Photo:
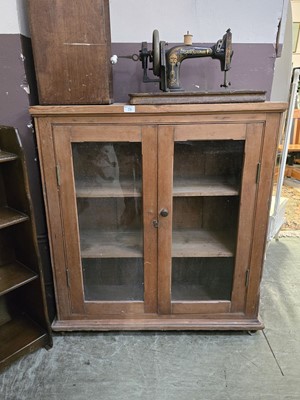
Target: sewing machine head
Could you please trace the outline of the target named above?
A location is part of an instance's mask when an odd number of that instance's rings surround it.
[[[184,38],[184,44],[167,49],[167,43],[164,41],[159,41],[159,31],[153,30],[152,50],[148,51],[147,43],[143,41],[139,56],[144,71],[143,82],[159,82],[161,91],[181,91],[183,90],[180,84],[180,68],[182,61],[189,58],[210,57],[213,59],[219,59],[221,64],[221,69],[224,73],[224,81],[221,87],[227,87],[231,84],[227,82],[226,73],[230,68],[232,55],[233,55],[232,46],[232,35],[229,28],[222,39],[218,40],[216,44],[211,47],[194,46],[192,43],[192,36],[188,32]],[[153,74],[160,79],[150,79],[148,76],[148,59],[153,65]]]
[[[139,54],[134,54],[130,56],[121,56],[119,57],[115,55],[111,57],[111,63],[116,65],[118,58],[129,58],[135,61],[141,61],[143,70],[143,82],[159,82],[161,90],[165,92],[183,91],[180,82],[180,66],[184,59],[192,58],[209,57],[220,60],[221,65],[221,69],[224,73],[224,82],[219,86],[227,88],[230,84],[227,80],[226,74],[231,65],[231,59],[233,54],[232,47],[232,34],[229,28],[221,39],[211,47],[196,46],[192,44],[192,36],[188,31],[184,38],[184,44],[167,49],[168,44],[164,41],[159,41],[159,34],[158,30],[153,30],[152,49],[148,50],[147,42],[143,42]],[[149,78],[148,74],[148,70],[152,70],[154,75],[159,78]],[[148,62],[152,63],[152,68],[148,68]]]

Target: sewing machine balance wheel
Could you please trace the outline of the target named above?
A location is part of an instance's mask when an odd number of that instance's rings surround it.
[[[159,36],[159,32],[158,30],[154,30],[153,32],[152,41],[152,46],[153,66],[153,72],[155,76],[159,76],[160,74],[160,47]]]

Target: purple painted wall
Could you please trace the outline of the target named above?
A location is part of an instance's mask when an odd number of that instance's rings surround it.
[[[18,34],[0,35],[0,124],[13,126],[18,129],[22,142],[25,151],[26,159],[28,165],[32,196],[35,207],[36,217],[39,227],[43,221],[42,218],[39,222],[39,217],[43,209],[41,202],[40,189],[39,168],[38,166],[35,139],[31,124],[31,117],[28,112],[28,106],[37,98],[33,94],[34,90],[28,93],[28,86],[26,70],[28,53],[30,57],[30,52],[26,48],[30,48],[28,45],[29,39]]]
[[[32,126],[32,121],[28,109],[31,104],[38,104],[37,97],[30,39],[18,34],[2,34],[0,37],[0,125],[7,125],[17,128],[23,145],[28,169],[29,180],[37,231],[39,249],[44,273],[50,318],[55,315],[55,309],[51,268],[45,218],[41,184],[35,136]],[[27,91],[30,85],[30,92]]]

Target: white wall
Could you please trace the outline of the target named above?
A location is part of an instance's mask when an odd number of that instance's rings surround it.
[[[144,40],[151,42],[153,29],[158,29],[160,33],[160,39],[172,42],[182,42],[183,34],[188,30],[193,34],[195,42],[214,42],[225,33],[226,28],[231,28],[233,35],[233,42],[238,43],[275,43],[278,24],[282,14],[284,0],[186,0],[110,0],[112,42],[140,42]]]
[[[293,0],[291,1],[292,11],[292,16],[293,22],[299,23],[300,21],[300,0]],[[293,66],[296,67],[300,67],[300,33],[299,33],[297,45],[295,54],[294,52],[293,55]]]
[[[288,101],[289,97],[290,84],[292,71],[292,14],[291,5],[288,3],[286,18],[286,24],[282,28],[284,38],[283,49],[282,47],[281,57],[276,59],[274,73],[273,82],[270,100],[275,101]]]
[[[28,22],[27,6],[26,3],[30,0],[16,0],[17,6],[18,17],[20,32],[22,34],[25,36],[30,37],[30,34]]]
[[[28,0],[0,0],[1,9],[0,10],[0,34],[18,34],[20,33],[26,36],[30,36],[29,31],[27,17],[27,11],[26,4]]]
[[[233,35],[233,42],[238,43],[275,43],[278,24],[282,14],[284,0],[202,0],[110,0],[112,42],[140,42],[146,40],[151,42],[153,29],[158,29],[160,33],[160,39],[172,42],[181,42],[184,34],[188,29],[193,35],[195,42],[214,42],[223,35],[227,28],[231,28]],[[0,27],[0,34],[11,34],[20,33],[29,37],[26,9],[26,0],[1,0]]]
[[[16,0],[0,0],[1,2],[0,23],[0,34],[11,34],[20,33],[19,26],[18,16],[17,11],[17,7]]]

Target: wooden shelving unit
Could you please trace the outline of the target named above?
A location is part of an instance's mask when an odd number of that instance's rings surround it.
[[[25,162],[23,151],[18,134],[12,127],[0,127],[0,269],[0,370],[4,368],[19,357],[33,351],[42,346],[52,346],[50,330],[46,307],[42,273],[38,254],[36,237]]]
[[[17,159],[17,156],[14,154],[0,150],[0,163],[10,161]]]
[[[0,332],[0,342],[6,345],[0,346],[0,351],[1,367],[8,366],[13,361],[25,355],[30,352],[32,352],[43,346],[49,346],[49,337],[45,330],[30,319],[25,317],[23,316],[16,316],[1,327]]]
[[[28,220],[28,216],[13,209],[7,207],[3,207],[1,208],[0,209],[0,229],[2,229],[15,224]]]
[[[22,265],[17,262],[12,263],[0,266],[0,296],[1,296],[10,291],[14,290],[19,287],[26,284],[32,280],[37,279],[38,275],[23,265]]]

